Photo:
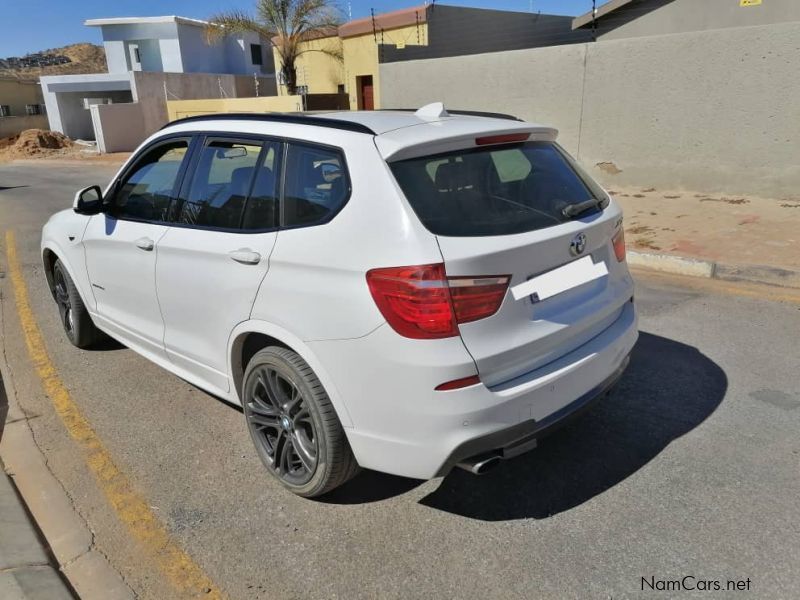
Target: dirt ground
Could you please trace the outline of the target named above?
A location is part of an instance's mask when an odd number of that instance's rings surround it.
[[[98,154],[96,148],[75,143],[67,137],[58,132],[36,129],[28,129],[16,135],[0,139],[0,163],[18,160],[32,159],[85,160],[106,163],[121,163],[128,157],[129,153]]]
[[[751,196],[727,196],[681,191],[668,191],[651,188],[618,188],[609,190],[625,211],[626,242],[629,249],[647,252],[671,254],[733,264],[766,265],[791,269],[800,269],[800,201],[762,198]]]

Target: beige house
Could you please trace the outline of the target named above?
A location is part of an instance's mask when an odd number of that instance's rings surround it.
[[[35,128],[42,128],[47,129],[47,119],[45,114],[41,89],[37,81],[23,80],[12,78],[0,78],[0,137],[5,137],[16,134],[26,129]]]
[[[429,3],[422,5],[350,21],[335,30],[312,36],[302,43],[302,52],[296,63],[298,92],[311,94],[332,93],[348,94],[350,109],[375,109],[383,107],[379,65],[399,61],[408,61],[575,43],[590,41],[590,32],[572,29],[572,17],[488,9],[479,9]],[[276,73],[280,73],[281,65],[277,52],[273,50]],[[281,86],[280,93],[286,94],[286,86]]]
[[[347,22],[327,35],[314,35],[302,44],[302,53],[296,61],[297,83],[300,92],[319,94],[348,93],[351,110],[365,109],[370,110],[380,107],[379,79],[379,63],[381,47],[387,44],[401,49],[408,45],[427,45],[428,39],[427,23],[429,12],[427,6],[418,6]],[[277,51],[273,48],[276,74],[281,72],[281,63]],[[279,95],[287,94],[286,85],[279,85]]]

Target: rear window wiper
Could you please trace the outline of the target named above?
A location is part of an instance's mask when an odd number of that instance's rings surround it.
[[[603,210],[608,204],[607,199],[600,199],[592,198],[586,201],[566,206],[562,210],[562,214],[566,217],[571,219],[590,210],[598,208]]]

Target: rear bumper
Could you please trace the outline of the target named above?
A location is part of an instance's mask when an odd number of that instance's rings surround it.
[[[606,397],[623,374],[629,363],[629,356],[626,356],[623,362],[611,376],[581,397],[539,421],[531,419],[510,428],[467,441],[453,451],[437,474],[437,476],[444,476],[459,463],[481,455],[495,455],[502,459],[512,458],[534,449],[538,441],[564,425],[587,410],[598,400]]]
[[[474,363],[458,338],[420,342],[402,338],[385,326],[360,339],[308,343],[337,387],[337,392],[346,405],[354,427],[345,430],[356,459],[362,467],[413,478],[428,479],[445,473],[458,461],[482,452],[502,448],[506,455],[530,449],[544,433],[606,391],[622,373],[638,336],[635,306],[631,301],[624,307],[618,319],[593,339],[549,364],[501,385],[489,388],[482,384],[445,392],[433,391],[437,384],[474,374]]]

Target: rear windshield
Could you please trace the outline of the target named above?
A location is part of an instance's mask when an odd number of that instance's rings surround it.
[[[520,144],[471,149],[393,162],[390,166],[397,181],[420,220],[434,234],[446,236],[485,236],[521,233],[549,227],[570,220],[562,212],[566,206],[594,199],[605,199],[604,193],[557,144],[550,142],[529,142]],[[580,216],[588,215],[600,209],[595,209]]]

